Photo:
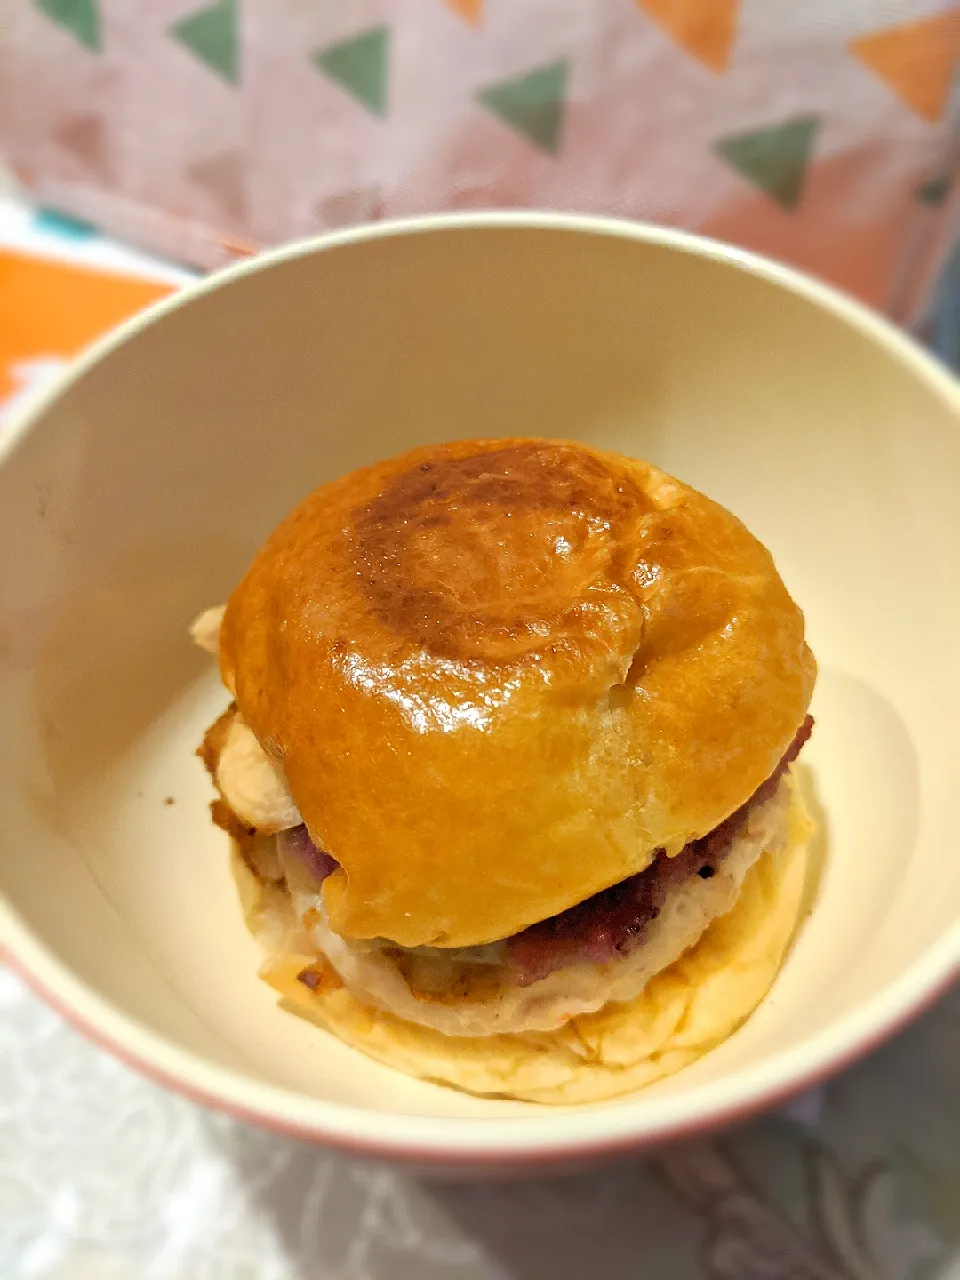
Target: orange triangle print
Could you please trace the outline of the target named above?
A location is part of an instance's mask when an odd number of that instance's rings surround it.
[[[688,53],[716,72],[721,73],[727,69],[737,30],[740,0],[636,0],[637,5],[664,29],[670,37]]]
[[[914,22],[868,35],[851,42],[849,51],[894,92],[908,108],[924,119],[933,122],[939,120],[944,112],[960,53],[960,6],[948,11]]]
[[[483,16],[484,0],[445,0],[446,5],[466,22],[471,25],[477,26],[481,24]]]

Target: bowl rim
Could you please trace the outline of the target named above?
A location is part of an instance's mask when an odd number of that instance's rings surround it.
[[[852,1013],[795,1046],[730,1075],[645,1104],[643,1090],[594,1108],[544,1109],[518,1116],[450,1117],[373,1110],[314,1098],[212,1063],[146,1026],[83,982],[0,897],[0,956],[36,993],[90,1039],[147,1076],[198,1103],[275,1132],[365,1156],[437,1167],[522,1166],[591,1159],[639,1150],[723,1128],[811,1088],[883,1042],[936,1001],[960,974],[960,922],[939,938],[891,984]],[[879,314],[830,285],[753,252],[687,232],[616,218],[528,210],[441,214],[384,220],[284,245],[194,281],[128,319],[87,348],[36,394],[26,397],[5,428],[0,450],[1,466],[52,404],[104,357],[172,311],[235,280],[285,262],[365,241],[450,230],[559,230],[639,241],[731,266],[791,292],[858,330],[945,401],[960,423],[960,384],[943,366]]]

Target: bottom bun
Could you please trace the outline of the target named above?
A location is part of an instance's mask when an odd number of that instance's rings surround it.
[[[407,1074],[473,1093],[562,1105],[597,1101],[636,1090],[683,1068],[727,1038],[757,1007],[773,983],[796,929],[803,901],[808,847],[814,827],[792,778],[787,847],[762,855],[747,874],[734,907],[709,925],[697,943],[674,963],[653,977],[637,999],[576,1017],[556,1031],[476,1038],[449,1036],[368,1007],[349,993],[328,961],[310,948],[283,889],[259,880],[235,845],[233,865],[247,924],[267,955],[259,975],[284,997],[283,1006],[314,1021],[363,1053]],[[306,969],[311,987],[302,981]]]

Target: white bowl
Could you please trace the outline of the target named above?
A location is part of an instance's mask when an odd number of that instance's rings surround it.
[[[189,289],[127,324],[88,354],[6,435],[0,456],[0,813],[0,942],[11,961],[65,1014],[120,1056],[188,1095],[283,1132],[383,1157],[471,1169],[578,1160],[724,1125],[822,1078],[887,1036],[942,991],[958,967],[957,728],[960,723],[960,391],[940,367],[880,319],[820,284],[731,248],[648,227],[580,217],[500,213],[380,224],[272,253]],[[805,756],[822,810],[825,838],[811,913],[768,1000],[736,1035],[687,1070],[641,1093],[592,1107],[557,1110],[474,1098],[390,1073],[282,1010],[255,974],[259,956],[242,923],[222,836],[208,821],[209,786],[193,749],[226,700],[211,665],[186,640],[195,612],[222,599],[265,534],[302,494],[330,477],[419,442],[496,433],[570,436],[649,459],[728,505],[773,550],[787,584],[806,612],[821,672],[814,705],[818,728]]]

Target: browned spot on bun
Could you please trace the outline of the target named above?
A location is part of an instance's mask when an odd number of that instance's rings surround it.
[[[466,946],[507,936],[645,868],[661,846],[672,852],[716,827],[767,779],[804,719],[816,668],[803,636],[803,621],[762,545],[728,511],[648,464],[567,441],[507,439],[429,446],[344,476],[312,493],[273,533],[228,603],[221,633],[221,668],[245,721],[282,766],[294,800],[313,837],[341,866],[323,885],[331,925],[346,938],[387,937],[403,945]]]
[[[437,657],[500,660],[549,634],[556,642],[564,632],[578,629],[577,611],[587,590],[621,575],[623,537],[654,504],[630,475],[616,475],[578,447],[526,441],[465,456],[439,456],[394,475],[377,495],[355,513],[352,545],[357,582],[383,625]]]

